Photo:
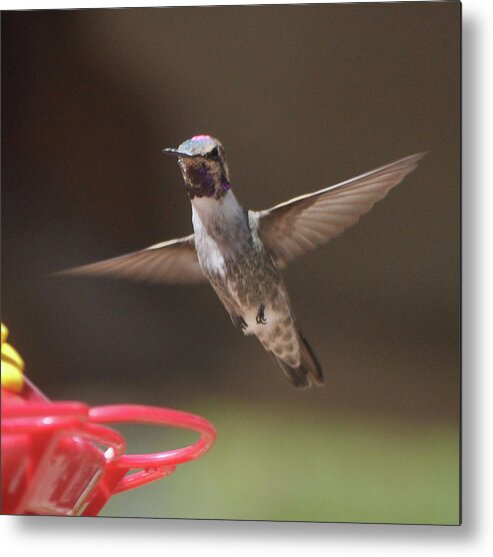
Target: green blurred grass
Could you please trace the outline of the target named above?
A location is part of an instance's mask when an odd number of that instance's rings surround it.
[[[192,402],[186,408],[211,420],[218,430],[218,439],[212,450],[201,460],[183,465],[170,477],[137,490],[112,497],[100,515],[182,518],[204,518],[256,520],[457,524],[459,520],[459,437],[457,428],[450,424],[410,424],[325,414],[305,416],[291,409],[271,408],[265,404],[254,407],[218,401],[197,404]],[[178,430],[126,425],[123,429],[131,452],[148,452],[187,444],[195,439],[195,435]]]

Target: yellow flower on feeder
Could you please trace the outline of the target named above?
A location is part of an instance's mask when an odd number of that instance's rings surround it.
[[[6,326],[2,322],[1,327],[1,387],[8,390],[18,393],[22,390],[24,383],[24,379],[23,372],[26,364],[18,353],[10,344],[6,342],[9,332]]]

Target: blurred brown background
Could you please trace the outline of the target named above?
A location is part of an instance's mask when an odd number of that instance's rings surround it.
[[[220,438],[212,454],[188,468],[205,491],[201,504],[189,502],[183,492],[191,485],[185,469],[159,484],[165,500],[152,503],[122,495],[109,514],[318,520],[457,521],[459,350],[460,135],[459,93],[460,5],[454,2],[411,2],[382,4],[9,12],[2,13],[2,316],[34,382],[54,399],[81,399],[93,404],[127,402],[163,405],[202,413],[216,424]],[[417,170],[343,237],[293,263],[285,275],[299,323],[318,354],[327,378],[325,388],[300,393],[285,382],[259,344],[232,327],[228,316],[208,286],[164,288],[104,280],[47,277],[51,272],[129,252],[191,231],[190,208],[176,163],[159,152],[197,133],[211,133],[225,144],[236,195],[246,207],[261,208],[348,178],[417,151],[430,151]],[[311,473],[316,506],[307,505],[306,467],[319,462],[321,470]],[[278,505],[272,508],[246,497],[260,486]],[[298,474],[296,479],[286,472],[295,455]],[[348,494],[356,479],[361,481],[358,493]],[[159,448],[151,434],[146,450]],[[366,488],[368,507],[357,497]],[[344,481],[348,463],[357,468]],[[230,476],[229,488],[221,483],[224,473]],[[329,475],[333,486],[320,487]],[[404,461],[392,468],[398,454]]]

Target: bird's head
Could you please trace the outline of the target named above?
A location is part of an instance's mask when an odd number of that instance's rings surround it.
[[[178,149],[167,148],[163,150],[164,154],[177,156],[184,180],[186,189],[190,199],[197,197],[207,197],[219,199],[230,189],[229,172],[225,159],[223,145],[216,139],[207,135],[197,135],[179,145]]]

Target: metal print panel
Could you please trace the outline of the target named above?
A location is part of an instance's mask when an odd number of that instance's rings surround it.
[[[460,4],[456,1],[345,4],[23,11],[2,12],[2,322],[2,513],[9,514],[460,525]]]

